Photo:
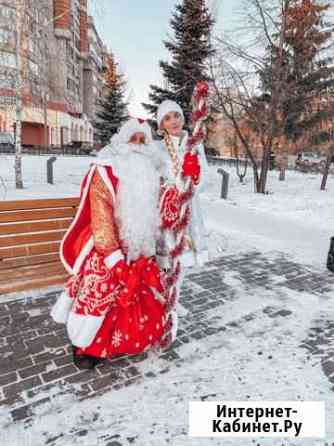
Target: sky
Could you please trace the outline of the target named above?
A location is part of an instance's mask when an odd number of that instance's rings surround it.
[[[177,0],[90,0],[89,8],[90,14],[94,17],[97,29],[104,43],[111,49],[125,74],[128,82],[128,95],[130,102],[130,112],[131,116],[147,118],[147,113],[140,104],[143,102],[148,102],[149,84],[162,85],[162,79],[159,67],[159,60],[168,59],[168,53],[163,44],[163,40],[172,35],[169,22]],[[241,4],[242,0],[209,0],[208,4],[215,3],[217,11],[217,30],[236,19],[237,11]]]

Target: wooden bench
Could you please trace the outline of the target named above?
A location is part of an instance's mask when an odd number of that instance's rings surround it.
[[[76,212],[79,202],[79,198],[64,198],[60,199],[44,199],[0,202],[0,295],[65,283],[68,275],[60,260],[59,253],[60,243]]]

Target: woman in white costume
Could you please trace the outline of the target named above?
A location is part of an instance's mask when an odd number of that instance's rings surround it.
[[[177,259],[180,267],[175,289],[175,302],[169,313],[169,318],[172,322],[171,332],[167,331],[162,341],[166,340],[167,345],[173,343],[177,336],[178,322],[178,315],[185,315],[186,311],[178,301],[186,267],[203,266],[208,260],[207,236],[203,220],[199,194],[206,188],[208,180],[208,164],[205,155],[203,145],[199,144],[194,148],[197,152],[197,162],[199,166],[199,178],[194,177],[193,182],[195,191],[191,201],[191,217],[186,232],[186,247]],[[183,129],[184,123],[184,115],[182,109],[175,101],[165,100],[158,108],[157,114],[158,132],[164,135],[164,139],[157,143],[158,149],[158,158],[163,160],[162,165],[159,170],[162,178],[162,190],[178,186],[178,172],[182,169],[184,175],[185,160],[184,156],[187,150],[188,133]],[[157,250],[157,260],[161,268],[168,272],[172,272],[172,260],[169,252],[167,239],[163,231]]]
[[[191,218],[188,231],[188,248],[181,256],[181,263],[183,267],[202,266],[208,261],[208,256],[207,233],[204,224],[200,201],[200,193],[204,191],[208,184],[208,163],[205,154],[203,145],[199,144],[196,149],[198,153],[201,171],[199,184],[196,186],[194,196],[192,200],[192,209]],[[165,100],[159,105],[157,113],[157,118],[158,128],[161,133],[167,133],[175,151],[177,158],[181,163],[186,150],[187,141],[189,136],[187,131],[183,130],[184,122],[184,117],[182,109],[176,102],[169,100]],[[165,161],[164,169],[162,175],[164,181],[171,184],[175,183],[175,173],[173,167],[173,161],[170,155],[167,146],[169,140],[165,137],[162,141],[158,142],[159,150]]]

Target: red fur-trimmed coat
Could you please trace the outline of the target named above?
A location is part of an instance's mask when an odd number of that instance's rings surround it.
[[[155,258],[142,256],[128,264],[119,236],[119,229],[114,210],[119,179],[113,171],[112,164],[93,164],[82,182],[79,207],[75,217],[62,242],[60,252],[62,262],[71,276],[66,285],[65,289],[52,309],[51,315],[56,322],[66,324],[68,335],[73,345],[79,347],[83,353],[99,357],[110,357],[121,354],[137,354],[158,343],[170,323],[166,319],[166,308],[160,270]]]

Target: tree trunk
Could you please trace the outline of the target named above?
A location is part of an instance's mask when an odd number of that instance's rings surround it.
[[[21,51],[22,31],[24,12],[23,14],[24,4],[24,0],[17,0],[16,5],[16,65],[17,71],[16,94],[16,122],[15,129],[16,133],[15,142],[15,180],[17,189],[23,189],[22,170],[22,146],[21,142],[22,136],[22,88],[23,84],[22,73],[22,58]]]
[[[48,137],[48,128],[47,109],[47,95],[45,91],[44,94],[43,99],[44,117],[44,144],[45,150],[47,153],[49,144]]]
[[[266,192],[266,187],[268,174],[270,158],[271,148],[266,147],[264,150],[261,165],[261,174],[258,183],[257,193],[260,193],[265,194]]]
[[[280,175],[279,180],[281,181],[285,181],[286,179],[286,170],[288,169],[289,159],[289,144],[285,141],[283,141],[284,146],[283,153],[283,161],[282,170],[280,171]]]
[[[277,145],[276,150],[276,160],[279,172],[279,181],[284,181],[285,179],[285,163],[283,151],[283,145],[281,141],[280,144]]]
[[[258,186],[259,180],[258,167],[255,161],[254,163],[253,160],[251,160],[252,164],[253,172],[254,188],[254,192],[258,193]]]
[[[243,172],[240,172],[240,160],[238,156],[237,155],[236,164],[236,171],[237,175],[239,178],[240,183],[244,184],[243,183],[243,181],[247,173],[248,161],[248,159],[246,158],[244,167]]]
[[[266,192],[267,173],[263,170],[261,172],[260,178],[258,182],[257,193],[260,193],[265,194]]]
[[[326,185],[328,177],[330,165],[331,165],[332,157],[333,155],[330,153],[329,153],[326,160],[326,164],[324,173],[322,179],[320,191],[321,190],[323,191],[326,190]]]

